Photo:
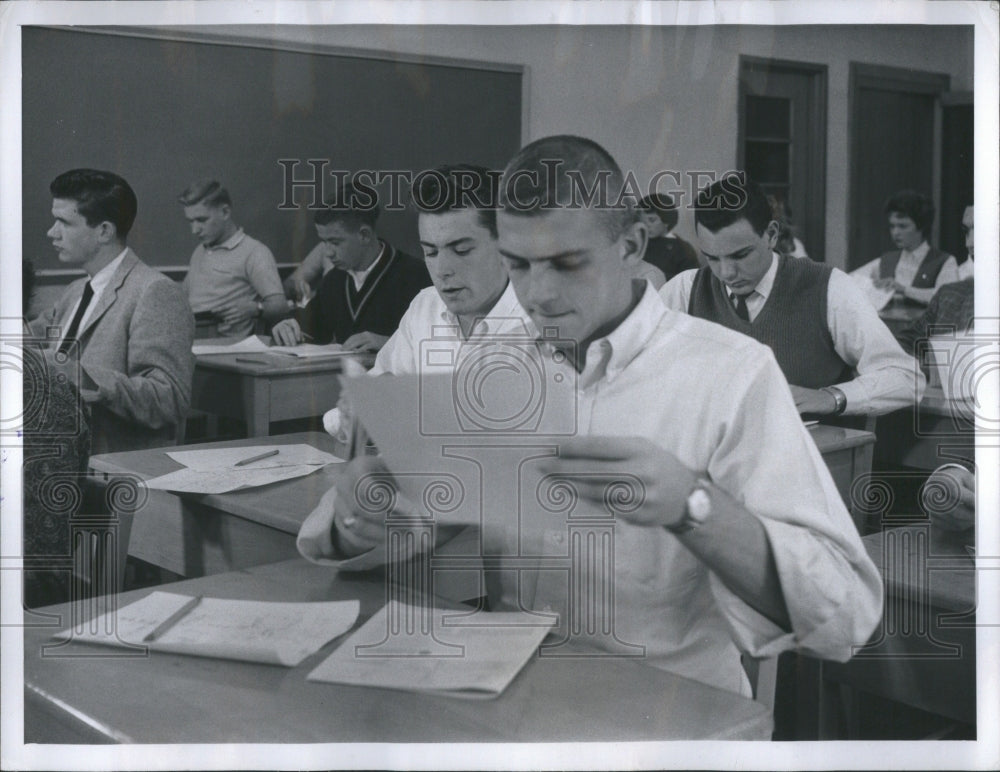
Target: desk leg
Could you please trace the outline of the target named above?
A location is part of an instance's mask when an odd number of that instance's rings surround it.
[[[249,437],[267,437],[270,432],[270,409],[271,387],[270,380],[266,378],[251,378],[244,386],[244,413]]]

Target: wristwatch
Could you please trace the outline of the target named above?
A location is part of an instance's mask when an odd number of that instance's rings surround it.
[[[847,406],[847,399],[845,394],[840,389],[835,386],[830,386],[824,387],[821,390],[830,394],[835,398],[835,410],[833,415],[839,415],[843,414]]]
[[[682,534],[695,529],[704,523],[712,514],[711,484],[707,479],[699,478],[688,495],[685,504],[683,517],[676,523],[664,527],[673,534]]]
[[[263,305],[262,301],[258,300],[256,304],[257,314],[258,317],[262,316],[263,312]]]

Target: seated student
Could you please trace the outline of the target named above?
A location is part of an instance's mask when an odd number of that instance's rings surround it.
[[[282,345],[297,345],[307,336],[317,343],[337,342],[352,350],[377,352],[396,330],[407,307],[420,290],[430,285],[431,281],[423,262],[398,250],[378,237],[375,229],[380,207],[370,194],[356,192],[349,182],[339,189],[336,199],[314,215],[316,231],[335,267],[326,274],[315,297],[295,317],[282,321],[272,329],[273,338]]]
[[[918,341],[925,340],[937,330],[938,334],[967,331],[974,321],[974,279],[970,274],[968,278],[942,286],[935,294],[923,314],[897,333],[896,337],[903,349],[915,356]],[[973,208],[970,204],[965,210],[963,217],[963,226],[966,230],[966,243],[969,253],[968,265],[972,263],[974,258],[973,229]],[[922,364],[926,373],[927,364]]]
[[[498,217],[499,250],[516,295],[538,331],[546,332],[535,350],[546,370],[575,384],[578,433],[558,443],[560,455],[543,461],[543,472],[573,481],[580,498],[601,507],[609,490],[626,476],[639,480],[645,496],[617,512],[608,560],[569,568],[587,588],[594,572],[606,566],[613,605],[614,636],[588,634],[595,646],[640,645],[647,663],[746,696],[750,689],[740,663],[740,651],[767,657],[794,646],[821,657],[847,660],[854,644],[864,643],[881,617],[882,585],[825,465],[796,412],[782,376],[766,347],[717,325],[667,310],[646,284],[631,277],[647,240],[630,204],[611,209],[569,204],[574,179],[566,172],[580,173],[589,186],[605,178],[613,202],[624,185],[624,174],[601,146],[576,136],[542,138],[522,149],[504,171]],[[332,523],[331,549],[341,571],[373,567],[385,558],[386,514],[357,499],[359,481],[373,471],[385,471],[377,457],[353,459],[317,510]],[[514,567],[487,584],[491,608],[553,609],[565,626],[574,601],[563,572]],[[495,539],[483,531],[484,556],[504,555],[505,533]],[[385,498],[394,513],[419,512],[401,497]],[[515,595],[519,575],[534,589],[533,597]],[[541,515],[529,505],[518,520]],[[551,159],[561,162],[552,180]]]
[[[51,562],[71,555],[70,518],[79,510],[79,501],[69,501],[69,506],[52,506],[52,498],[61,486],[81,486],[87,470],[90,445],[89,427],[78,390],[72,382],[47,369],[42,355],[29,342],[22,350],[23,405],[24,423],[20,430],[23,441],[23,555],[26,561],[23,576],[25,606],[32,608],[70,601],[69,571],[51,568]],[[22,259],[22,309],[28,309],[33,293],[35,275],[32,263]],[[55,476],[61,478],[60,486],[47,486]]]
[[[684,270],[698,268],[697,252],[692,245],[676,236],[673,232],[679,220],[677,208],[670,194],[652,194],[640,200],[639,209],[641,221],[647,226],[648,240],[643,260],[657,267],[664,275],[666,282]]]
[[[201,241],[192,255],[188,272],[183,283],[192,309],[196,317],[211,316],[216,323],[215,328],[203,337],[221,336],[242,338],[254,333],[255,318],[262,317],[268,325],[284,317],[287,307],[274,258],[267,246],[249,236],[233,221],[231,195],[216,180],[192,183],[178,198],[193,235]]]
[[[679,274],[660,291],[666,307],[721,324],[770,346],[788,382],[800,413],[816,417],[841,415],[879,415],[919,401],[924,384],[913,359],[903,352],[872,306],[846,274],[823,264],[781,256],[773,251],[779,230],[761,187],[741,174],[722,179],[699,192],[695,210],[696,228],[707,267]],[[743,206],[728,206],[724,197],[739,189]]]
[[[779,232],[775,248],[779,254],[797,258],[809,258],[804,245],[796,234],[796,229],[791,219],[791,211],[789,206],[784,202],[769,194],[766,198],[771,208],[772,218],[779,224]]]
[[[894,286],[897,292],[909,300],[926,305],[938,287],[959,280],[957,263],[954,257],[929,245],[929,240],[935,212],[934,204],[925,196],[910,189],[896,193],[887,200],[884,210],[888,218],[890,234],[896,248],[853,271],[851,275],[866,276],[881,284]]]
[[[974,227],[973,218],[974,206],[970,204],[964,208],[962,223],[967,251],[967,259],[959,265],[958,270],[960,280],[974,277]]]
[[[921,506],[933,525],[944,530],[957,532],[972,529],[975,525],[976,504],[975,495],[975,474],[966,467],[956,463],[949,463],[938,467],[930,476],[921,489]]]
[[[369,375],[422,373],[421,347],[433,338],[436,352],[451,351],[450,366],[456,367],[462,357],[475,349],[471,344],[487,344],[494,338],[525,330],[529,319],[518,303],[497,251],[496,209],[498,177],[484,168],[468,165],[438,167],[435,175],[424,176],[412,192],[421,246],[433,286],[420,290],[402,318],[398,328],[379,352]],[[324,415],[324,426],[333,436],[342,436],[344,427],[341,405]]]
[[[50,185],[54,223],[48,234],[63,263],[86,270],[88,278],[72,282],[52,309],[30,323],[32,336],[49,338],[52,343],[45,351],[48,366],[65,375],[78,389],[89,410],[93,454],[156,447],[174,443],[178,424],[184,417],[190,400],[194,361],[191,350],[195,322],[181,286],[144,264],[125,243],[138,209],[135,194],[125,180],[110,172],[79,169],[60,174]]]

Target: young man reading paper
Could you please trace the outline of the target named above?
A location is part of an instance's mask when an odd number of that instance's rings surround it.
[[[640,648],[648,664],[748,696],[749,684],[740,664],[740,651],[762,658],[795,647],[819,657],[847,660],[853,645],[864,643],[880,619],[882,585],[818,452],[803,426],[781,372],[768,348],[722,327],[667,310],[657,294],[631,276],[644,251],[647,234],[629,201],[619,201],[624,176],[612,158],[596,143],[579,137],[555,136],[530,143],[507,166],[502,181],[498,221],[499,249],[516,295],[542,337],[536,344],[545,364],[576,383],[577,434],[559,442],[559,455],[545,460],[546,472],[572,480],[580,498],[601,505],[611,487],[625,479],[638,480],[641,497],[615,512],[611,577],[615,639]],[[383,469],[378,459],[362,458],[350,463],[337,486],[336,502],[323,502],[334,529],[333,542],[343,570],[368,568],[377,562],[386,531],[385,516],[356,501],[357,484],[366,474]],[[518,599],[532,608],[564,611],[567,604],[540,571],[532,599]],[[508,585],[490,593],[491,610],[499,610],[518,597]],[[581,177],[589,190],[602,179],[608,195],[574,200]],[[502,551],[505,542],[483,541],[486,556]],[[396,497],[396,511],[420,511]],[[604,647],[610,639],[594,635],[594,645]],[[581,564],[573,569],[586,574],[596,567]]]

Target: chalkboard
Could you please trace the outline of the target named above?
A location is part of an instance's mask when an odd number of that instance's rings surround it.
[[[337,183],[330,171],[399,170],[414,173],[446,163],[472,163],[500,169],[521,144],[522,72],[519,67],[396,57],[391,54],[267,46],[255,41],[169,39],[131,34],[30,27],[23,29],[23,250],[41,271],[62,268],[45,234],[51,225],[49,183],[59,172],[80,167],[107,169],[124,176],[136,191],[140,210],[128,242],[147,263],[160,267],[186,266],[195,244],[176,198],[192,180],[218,178],[232,193],[235,220],[272,249],[279,263],[297,262],[316,242],[310,214],[311,190],[296,189],[297,208],[283,210],[286,171],[278,159],[299,159],[296,179],[312,177],[308,159],[327,159],[325,188],[331,196]],[[403,250],[419,255],[413,211],[385,211],[379,222],[380,233]],[[387,176],[377,189],[386,196],[390,188]]]

